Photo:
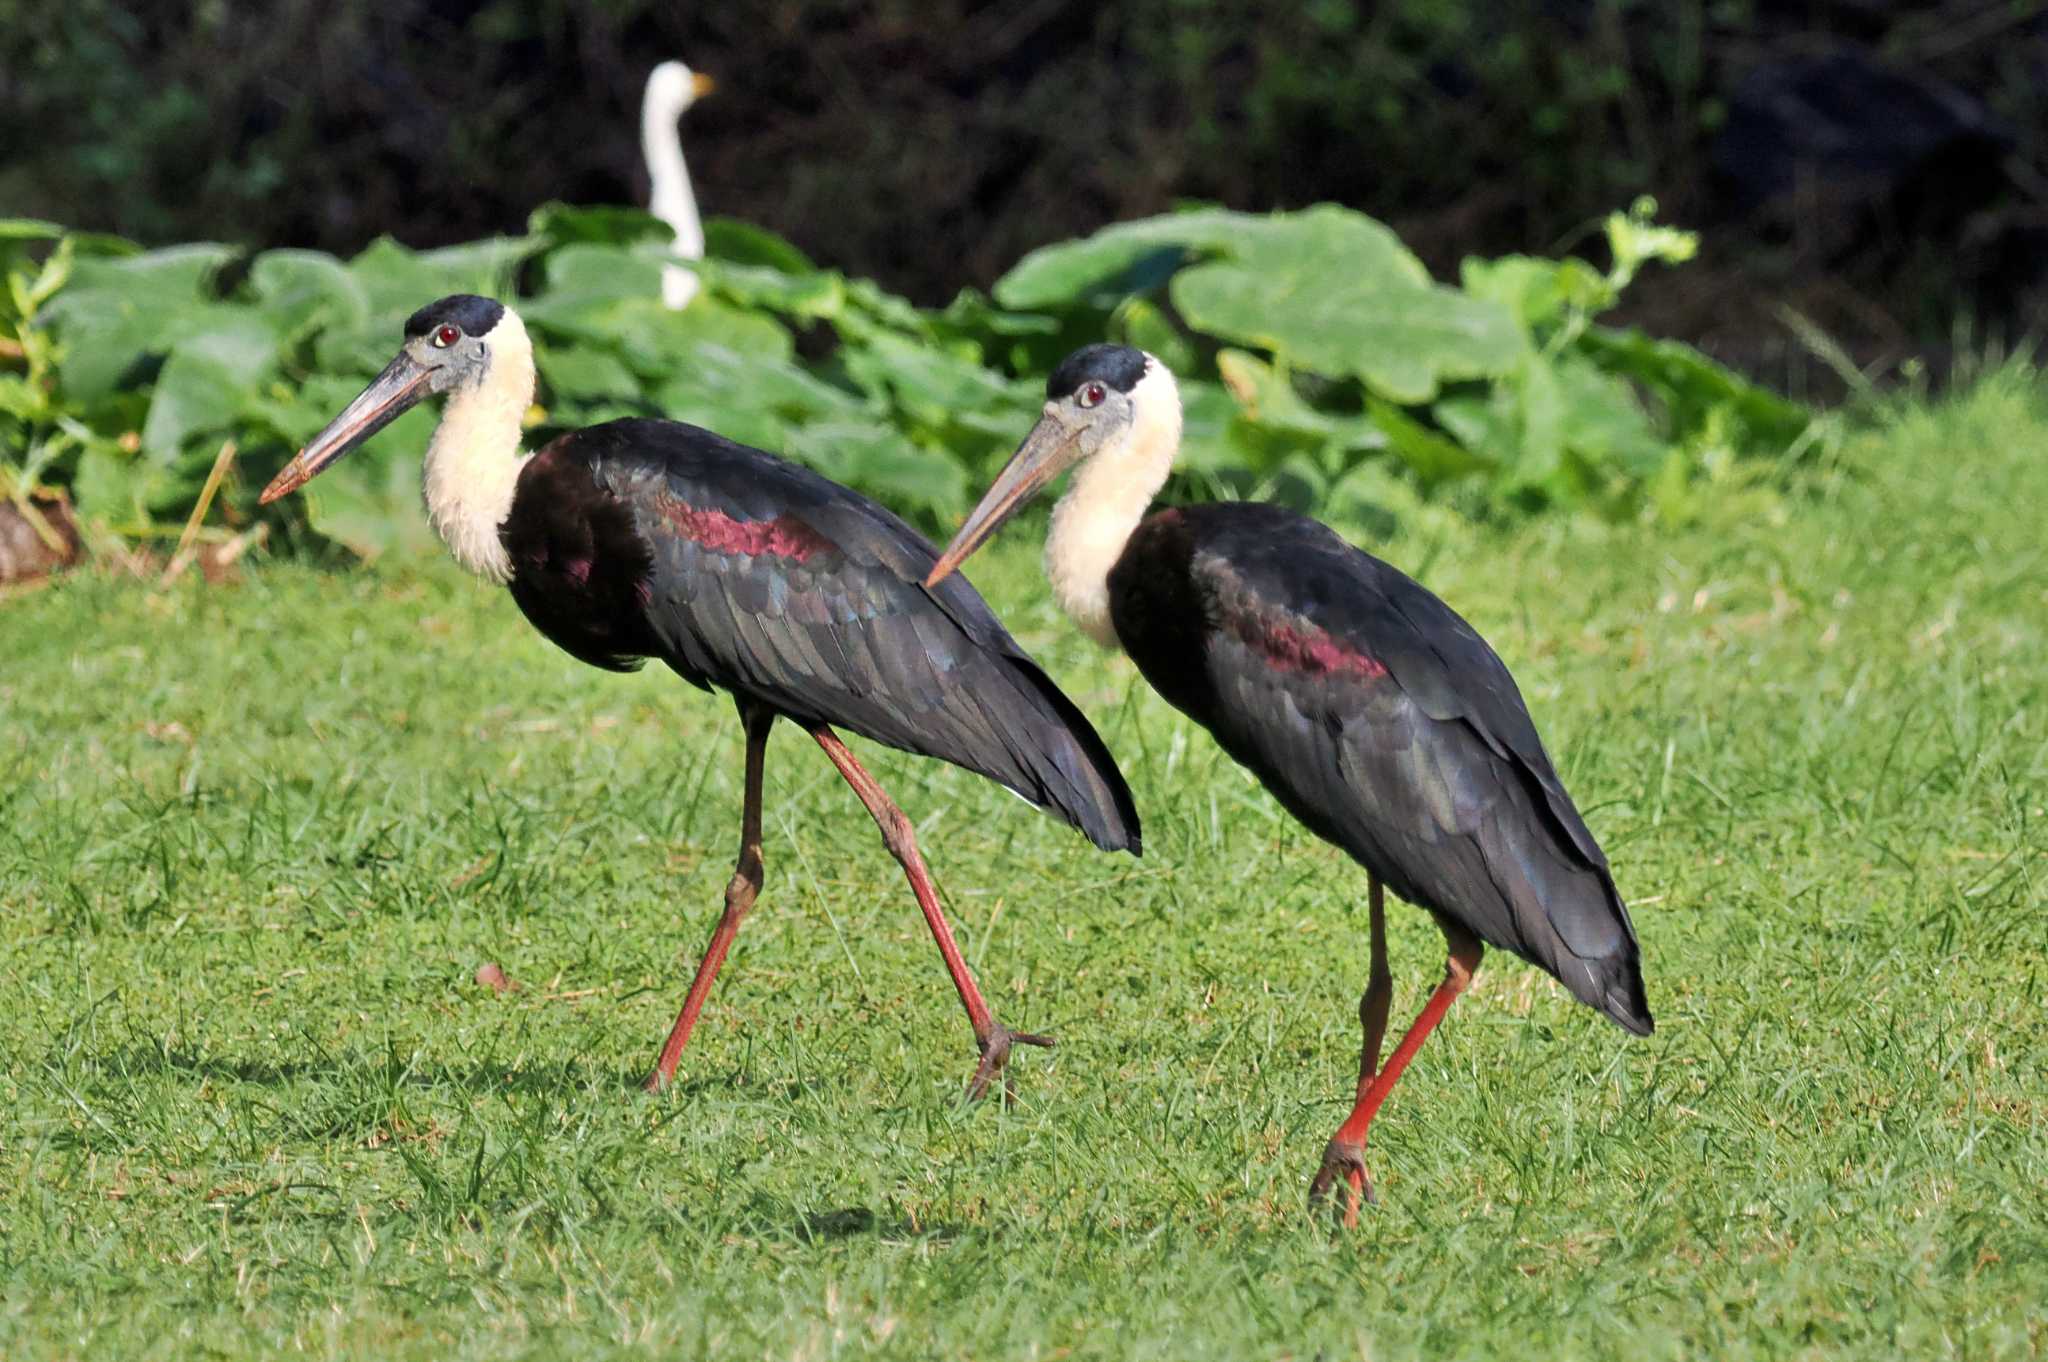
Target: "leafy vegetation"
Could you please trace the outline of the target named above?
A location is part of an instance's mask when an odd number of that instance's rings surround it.
[[[403,318],[425,300],[458,289],[515,297],[536,338],[542,388],[530,438],[624,414],[667,414],[794,457],[936,525],[954,516],[1031,418],[1041,376],[1070,345],[1112,334],[1157,351],[1188,378],[1190,469],[1238,492],[1329,504],[1381,484],[1388,462],[1430,489],[1463,485],[1517,504],[1587,503],[1624,515],[1647,505],[1682,520],[1699,479],[1724,475],[1736,454],[1782,454],[1797,444],[1809,415],[1680,346],[1594,325],[1643,263],[1687,259],[1693,237],[1649,223],[1647,206],[1608,222],[1609,271],[1573,259],[1468,261],[1458,289],[1436,283],[1384,225],[1334,205],[1261,217],[1209,209],[1131,223],[1031,254],[998,284],[995,303],[969,290],[943,310],[919,309],[867,282],[818,267],[778,237],[738,223],[713,224],[701,298],[680,313],[659,302],[668,229],[637,210],[548,206],[523,235],[419,253],[382,240],[347,262],[314,252],[276,249],[245,260],[223,245],[148,250],[21,220],[0,224],[0,263],[11,295],[0,318],[20,369],[0,379],[0,451],[22,482],[70,486],[85,518],[129,536],[177,528],[232,440],[244,469],[266,474],[331,417],[388,357]],[[421,537],[415,471],[431,412],[412,413],[312,487],[306,505],[318,532],[364,554]],[[257,478],[241,478],[223,501],[230,522],[248,519]]]
[[[2048,438],[2041,378],[2019,370],[1954,403],[1857,434],[1768,511],[1672,528],[1561,515],[1471,526],[1425,505],[1375,548],[1446,595],[1504,652],[1635,910],[1659,1032],[1635,1041],[1498,952],[1419,1057],[1373,1132],[1382,1204],[1348,1237],[1303,1214],[1305,1184],[1351,1093],[1366,956],[1363,879],[1051,605],[1028,536],[1004,536],[972,570],[996,607],[1104,731],[1146,817],[1145,858],[1110,857],[965,772],[863,747],[915,820],[968,955],[1008,1021],[1057,1033],[1059,1049],[1022,1058],[1015,1109],[957,1104],[973,1047],[899,873],[830,766],[786,729],[768,748],[766,882],[669,1094],[634,1089],[680,998],[729,874],[742,773],[730,707],[659,673],[605,677],[562,656],[439,554],[342,575],[268,562],[230,588],[150,590],[90,572],[7,602],[0,714],[0,1353],[13,1362],[88,1357],[475,1359],[718,1358],[2028,1358],[2041,1353],[2048,1282],[2047,944],[2048,606],[2037,494]],[[1399,1015],[1438,977],[1442,942],[1421,912],[1389,906]],[[525,986],[501,997],[469,982],[489,960]]]
[[[1294,478],[1311,501],[1329,503],[1375,452],[1386,451],[1430,487],[1472,478],[1505,500],[1593,504],[1627,515],[1654,493],[1661,510],[1683,519],[1695,477],[1724,471],[1737,453],[1787,452],[1808,429],[1811,414],[1748,383],[1693,350],[1594,325],[1645,263],[1688,261],[1697,247],[1691,234],[1653,225],[1648,201],[1606,220],[1611,267],[1604,275],[1580,259],[1466,260],[1459,289],[1438,284],[1388,229],[1364,216],[1331,205],[1267,217],[1206,210],[1117,225],[1086,239],[1036,250],[998,283],[995,297],[1009,307],[1055,312],[1069,336],[1107,328],[1166,357],[1181,373],[1217,377],[1231,401],[1196,386],[1190,406],[1216,416],[1193,441],[1209,471],[1242,484],[1245,475]]]

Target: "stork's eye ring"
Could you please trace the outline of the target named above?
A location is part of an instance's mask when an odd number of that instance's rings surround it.
[[[432,344],[438,348],[448,348],[461,338],[462,333],[459,328],[451,324],[443,324],[434,334],[432,338]]]
[[[1085,409],[1097,407],[1106,398],[1106,391],[1103,383],[1091,381],[1080,388],[1076,396],[1077,404]]]

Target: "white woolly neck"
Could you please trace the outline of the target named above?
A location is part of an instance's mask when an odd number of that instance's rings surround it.
[[[1069,489],[1055,507],[1045,547],[1045,567],[1057,602],[1077,626],[1102,646],[1118,646],[1109,610],[1108,575],[1172,468],[1181,438],[1182,412],[1176,384],[1167,367],[1148,354],[1145,372],[1132,391],[1133,419],[1120,438],[1088,458],[1074,471]]]
[[[498,532],[510,511],[524,457],[519,447],[524,417],[533,400],[536,378],[531,340],[518,316],[508,308],[483,340],[488,355],[481,380],[455,389],[447,398],[442,417],[428,447],[423,468],[423,490],[431,524],[458,562],[470,571],[500,585],[511,580],[512,564]]]

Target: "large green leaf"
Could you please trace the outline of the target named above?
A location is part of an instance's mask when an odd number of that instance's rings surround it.
[[[602,400],[631,400],[640,396],[640,381],[630,368],[612,353],[592,345],[551,346],[541,353],[539,367],[548,402],[553,406],[568,402],[594,402]]]
[[[498,238],[417,253],[386,237],[376,241],[347,263],[346,270],[361,292],[364,308],[360,321],[354,325],[336,324],[321,333],[314,358],[321,370],[365,374],[374,373],[400,344],[402,322],[420,307],[448,294],[465,293],[510,297],[518,265],[543,245],[536,237]]]
[[[1622,378],[1602,371],[1588,360],[1575,354],[1561,358],[1556,368],[1571,448],[1589,459],[1636,477],[1652,477],[1660,470],[1669,445],[1659,435],[1631,385]]]
[[[370,441],[323,472],[301,492],[312,526],[366,559],[389,551],[410,552],[431,548],[433,538],[422,507],[420,470],[424,452],[439,414],[424,405],[409,412]],[[290,420],[299,431],[295,444],[318,430],[356,394],[355,381],[322,377],[309,381]]]
[[[1509,486],[1535,486],[1550,480],[1562,466],[1566,444],[1566,405],[1555,368],[1546,356],[1527,351],[1506,379],[1515,399],[1517,441],[1506,476]]]
[[[1494,462],[1479,451],[1447,438],[1410,416],[1393,403],[1377,398],[1368,398],[1368,410],[1375,424],[1384,432],[1390,449],[1426,484],[1446,481],[1490,468]]]
[[[1041,247],[1027,254],[996,283],[993,294],[1002,307],[1025,310],[1053,308],[1098,294],[1122,295],[1154,286],[1193,254],[1221,252],[1263,229],[1267,219],[1218,209],[1207,209],[1113,225],[1083,239]]]
[[[555,337],[612,348],[639,373],[658,380],[686,361],[695,346],[709,342],[738,353],[786,359],[795,347],[787,329],[769,316],[702,294],[683,310],[670,309],[662,302],[660,288],[664,254],[646,248],[580,244],[562,248],[548,257],[544,289],[538,297],[521,304],[522,315],[536,328]]]
[[[1111,334],[1123,343],[1143,350],[1158,358],[1176,373],[1192,373],[1200,363],[1200,353],[1194,338],[1178,326],[1167,310],[1148,297],[1135,295],[1124,300],[1110,318]]]
[[[656,394],[664,414],[686,405],[701,410],[715,398],[723,405],[773,413],[780,418],[801,423],[829,418],[843,419],[859,415],[866,405],[858,396],[819,379],[795,363],[736,352],[711,342],[692,346],[686,363],[678,366]]]
[[[417,553],[433,548],[433,534],[420,507],[420,462],[416,455],[398,457],[358,457],[327,472],[304,490],[310,522],[320,534],[341,544],[368,560],[388,552]]]
[[[66,347],[59,377],[66,399],[87,404],[102,399],[134,374],[143,358],[168,353],[180,340],[208,329],[211,312],[220,306],[211,296],[211,283],[221,267],[235,256],[233,247],[198,243],[122,258],[84,258],[77,261],[67,285],[42,311]]]
[[[1651,387],[1668,405],[1674,425],[1681,431],[1701,425],[1716,411],[1739,420],[1750,438],[1776,451],[1790,446],[1812,423],[1811,411],[1749,381],[1681,342],[1651,338],[1637,329],[1589,328],[1580,342],[1589,358],[1603,369]]]
[[[315,374],[294,385],[276,381],[246,395],[239,419],[244,428],[274,438],[280,444],[296,449],[325,427],[362,388],[362,381],[343,375]],[[391,448],[383,435],[345,459],[344,463],[372,456],[368,451]]]
[[[841,325],[842,334],[862,336],[873,327],[887,328],[913,335],[921,339],[930,339],[931,326],[925,317],[913,304],[866,279],[845,280],[844,287],[849,306],[848,315]]]
[[[831,478],[866,492],[894,510],[918,510],[941,522],[966,510],[968,486],[965,470],[955,459],[911,445],[900,432],[886,425],[863,421],[835,421],[809,426],[791,435],[784,452]]]
[[[1440,399],[1427,410],[1437,426],[1467,453],[1468,467],[1491,466],[1512,463],[1516,454],[1518,438],[1514,393],[1504,386],[1484,388],[1468,387]]]
[[[1238,403],[1220,383],[1189,379],[1179,383],[1183,408],[1182,450],[1176,465],[1180,471],[1200,475],[1221,485],[1229,473],[1250,472],[1248,452],[1242,446],[1238,437],[1244,424]],[[1250,479],[1240,479],[1235,490],[1247,490]]]
[[[971,287],[959,291],[945,309],[933,319],[953,334],[965,338],[978,338],[986,336],[1017,337],[1037,337],[1055,334],[1059,329],[1059,323],[1055,318],[1036,312],[1006,310],[993,306],[987,296]]]
[[[1627,478],[1654,475],[1667,447],[1629,384],[1603,372],[1576,354],[1568,353],[1552,361],[1532,354],[1510,382],[1486,389],[1467,389],[1436,403],[1430,411],[1439,425],[1463,446],[1500,469],[1498,487],[1508,491],[1540,491],[1545,495],[1573,501],[1582,478],[1571,472],[1567,452],[1576,457],[1579,468]]]
[[[917,344],[895,334],[878,333],[843,358],[848,371],[869,392],[891,396],[899,404],[920,414],[920,418],[937,424],[990,407],[1015,408],[1023,404],[1036,405],[1036,399],[1015,382],[945,349]]]
[[[1509,308],[1525,326],[1532,331],[1558,321],[1571,307],[1594,313],[1614,302],[1614,290],[1594,268],[1577,258],[1553,260],[1511,254],[1491,260],[1469,257],[1461,263],[1460,279],[1465,292],[1475,297],[1497,302]]]
[[[432,537],[421,502],[419,467],[439,415],[428,405],[407,413],[390,427],[324,471],[299,494],[310,524],[321,534],[368,558],[387,551],[409,551],[430,546]],[[346,375],[316,374],[295,385],[274,382],[247,397],[239,419],[240,428],[252,441],[271,442],[285,449],[298,448],[322,428],[358,393],[362,380]]]
[[[1036,416],[1041,399],[1037,385],[1007,378],[959,352],[910,339],[896,333],[877,331],[841,353],[847,374],[918,443],[941,447],[953,455],[955,466],[979,467],[993,450],[1010,448]],[[935,507],[945,503],[935,498],[927,503]]]
[[[785,273],[798,275],[816,272],[818,267],[799,248],[773,232],[750,223],[724,217],[714,217],[704,221],[706,259],[738,264],[763,266]]]
[[[80,516],[90,522],[124,528],[148,523],[148,505],[157,500],[170,475],[163,467],[125,453],[110,442],[94,442],[81,453],[70,489]]]
[[[1376,449],[1386,444],[1384,433],[1361,414],[1331,413],[1312,406],[1300,396],[1287,376],[1261,359],[1244,351],[1225,349],[1217,355],[1218,368],[1227,389],[1238,402],[1243,419],[1272,433],[1313,445],[1332,445],[1347,449]]]
[[[1169,294],[1188,323],[1223,339],[1268,349],[1291,367],[1335,377],[1355,377],[1385,397],[1406,403],[1428,401],[1445,381],[1505,375],[1526,350],[1527,341],[1513,314],[1503,305],[1432,284],[1418,261],[1380,224],[1343,208],[1322,206],[1297,214],[1275,215],[1262,230],[1247,234],[1233,254],[1185,269],[1174,277]]]
[[[846,303],[845,281],[838,273],[825,271],[788,272],[764,266],[711,262],[700,268],[702,279],[722,297],[743,307],[763,309],[806,319],[829,319],[838,315]]]
[[[748,394],[719,391],[673,383],[661,389],[656,400],[664,417],[708,429],[739,443],[774,452],[786,449],[790,425],[770,409],[753,403]]]
[[[1170,274],[1169,297],[1189,326],[1223,340],[1269,351],[1291,368],[1357,380],[1403,404],[1427,401],[1449,380],[1500,377],[1513,367],[1529,343],[1513,312],[1504,304],[1433,284],[1421,263],[1388,228],[1363,215],[1331,204],[1298,212],[1256,216],[1213,210],[1169,215],[1111,227],[1085,240],[1034,251],[996,285],[996,297],[1008,307],[1055,306],[1081,298],[1141,290]]]
[[[376,241],[348,263],[348,271],[362,284],[373,313],[408,313],[441,296],[456,293],[508,295],[518,265],[544,244],[534,237],[494,238],[416,253],[386,236]]]
[[[370,298],[360,279],[344,263],[325,253],[303,250],[272,250],[259,255],[251,266],[248,287],[260,310],[273,319],[279,331],[290,338],[328,327],[358,330],[366,324],[371,310]]]
[[[551,301],[573,299],[580,303],[615,299],[660,297],[662,272],[667,262],[663,254],[621,245],[578,243],[552,251],[546,260],[542,297]]]
[[[153,461],[166,464],[176,458],[186,439],[195,434],[225,430],[242,408],[249,388],[266,380],[275,367],[278,338],[269,321],[253,309],[237,305],[221,305],[210,310],[208,329],[177,342],[157,377],[142,434],[143,452]]]
[[[574,243],[626,245],[645,240],[666,244],[673,240],[673,229],[663,220],[640,208],[614,205],[586,206],[553,202],[536,209],[529,217],[528,235],[556,246]]]

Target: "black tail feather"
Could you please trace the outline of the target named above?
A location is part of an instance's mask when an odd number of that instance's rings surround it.
[[[1046,790],[1050,807],[1083,832],[1101,849],[1141,855],[1141,824],[1131,792],[1112,755],[1086,717],[1034,662],[1011,658],[1013,674],[1033,692],[1044,708],[1043,721],[1048,731],[1032,735],[1036,740],[1030,746],[1031,763]],[[1062,735],[1074,744],[1072,752],[1063,752]]]

